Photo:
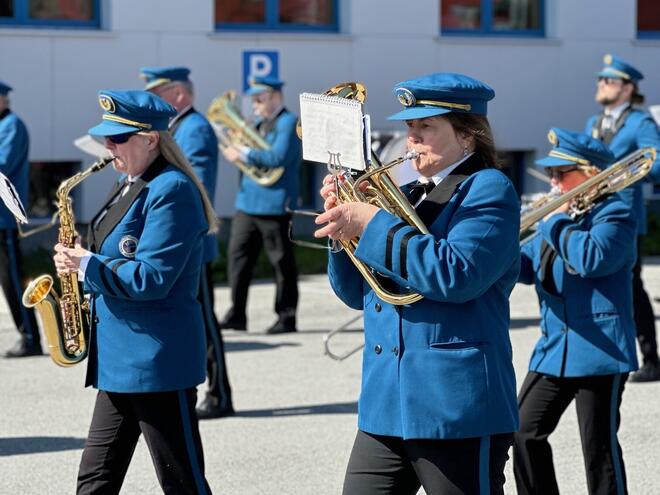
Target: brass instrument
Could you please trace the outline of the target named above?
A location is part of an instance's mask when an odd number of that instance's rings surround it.
[[[541,198],[528,207],[529,212],[521,214],[520,232],[522,245],[535,236],[534,229],[537,223],[547,215],[569,201],[573,201],[568,214],[574,219],[580,217],[592,209],[598,199],[605,195],[617,192],[627,187],[641,179],[649,172],[656,158],[656,149],[648,147],[639,149],[567,192],[558,196],[549,194]]]
[[[72,366],[84,360],[88,353],[89,303],[81,298],[76,273],[59,275],[61,290],[60,297],[53,288],[53,278],[47,274],[41,275],[29,283],[22,296],[23,305],[28,308],[35,307],[41,317],[51,359],[58,365],[65,367]],[[94,173],[99,171],[115,159],[113,157],[106,157],[96,162],[87,169],[74,175],[60,184],[57,191],[57,201],[60,224],[58,242],[67,247],[74,247],[76,236],[75,223],[70,192],[74,187]]]
[[[334,170],[338,174],[342,174],[345,180],[341,181],[337,180],[337,195],[339,203],[350,202],[363,202],[377,206],[401,218],[424,234],[429,234],[428,229],[418,216],[412,206],[391,177],[388,170],[406,160],[416,158],[417,152],[411,151],[404,156],[383,165],[372,150],[371,159],[362,175],[355,177],[347,170]],[[390,291],[383,286],[380,275],[355,257],[354,253],[360,239],[356,238],[348,241],[339,241],[347,254],[358,270],[380,299],[390,304],[397,305],[411,304],[422,299],[423,295],[413,292],[398,294]],[[366,99],[366,89],[364,85],[358,82],[347,82],[335,86],[324,93],[325,96],[335,96],[357,100],[362,104]]]
[[[206,116],[213,126],[219,139],[219,146],[222,150],[233,145],[265,150],[270,149],[270,144],[265,141],[254,128],[249,125],[241,114],[236,102],[236,91],[228,91],[212,101],[207,111]],[[282,176],[285,171],[284,167],[263,167],[247,164],[240,160],[231,162],[251,179],[262,186],[270,186],[277,182]]]

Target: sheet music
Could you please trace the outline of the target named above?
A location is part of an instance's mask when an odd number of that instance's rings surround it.
[[[104,158],[110,156],[110,152],[106,149],[104,145],[89,135],[84,135],[74,140],[74,145],[81,150],[95,157],[100,158]]]
[[[27,224],[28,222],[25,210],[21,202],[17,192],[13,185],[4,174],[0,173],[0,197],[5,205],[11,212],[13,214],[17,221],[23,224]]]
[[[338,97],[303,92],[300,96],[303,154],[303,158],[315,162],[328,163],[332,153],[336,156],[343,167],[359,170],[365,170],[362,104],[357,101]]]

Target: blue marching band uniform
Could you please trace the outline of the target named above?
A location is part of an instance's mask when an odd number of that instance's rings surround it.
[[[198,407],[197,412],[200,418],[220,417],[234,414],[233,405],[225,358],[224,343],[214,311],[214,302],[212,274],[212,263],[219,254],[217,238],[215,234],[205,236],[199,292],[199,300],[202,306],[207,343],[207,365],[208,391]],[[180,109],[178,114],[170,121],[169,129],[181,150],[205,188],[208,196],[212,201],[215,196],[218,165],[218,142],[214,131],[207,119],[194,108],[192,103],[188,106]],[[172,84],[191,84],[189,77],[190,69],[183,67],[143,67],[139,70],[146,83],[145,90],[153,91],[157,88],[167,88]]]
[[[558,213],[539,223],[538,234],[522,248],[520,282],[535,285],[541,312],[541,335],[530,358],[529,371],[519,393],[521,428],[514,438],[514,469],[518,490],[520,494],[559,493],[554,473],[551,448],[547,440],[568,405],[575,399],[584,455],[589,493],[625,493],[625,473],[617,433],[620,422],[619,407],[628,373],[637,369],[631,286],[632,268],[635,262],[636,221],[634,212],[620,194],[613,194],[601,200],[581,218],[574,219],[566,213]],[[603,143],[584,134],[554,128],[549,135],[554,146],[549,156],[536,162],[542,167],[556,167],[570,165],[591,165],[604,169],[614,161],[614,155]]]
[[[21,256],[16,219],[8,209],[3,207],[0,211],[0,282],[15,325],[20,335],[20,339],[14,347],[5,353],[5,357],[19,357],[42,354],[39,332],[33,309],[27,308],[20,303],[23,290],[22,281]],[[22,203],[27,204],[29,177],[29,164],[28,160],[29,138],[27,128],[21,119],[9,109],[8,93],[13,89],[5,83],[0,82],[0,140],[0,170],[15,187]]]
[[[660,367],[656,337],[655,318],[649,297],[645,290],[641,276],[641,242],[647,231],[647,217],[643,194],[643,181],[639,181],[621,193],[631,207],[637,220],[637,260],[634,266],[632,280],[634,313],[638,340],[643,358],[644,368],[631,377],[631,381],[643,381],[660,380]],[[640,148],[649,147],[660,149],[660,130],[651,116],[646,112],[635,107],[633,101],[628,101],[617,108],[611,109],[589,118],[586,124],[585,133],[603,141],[610,149],[618,160]],[[637,87],[643,76],[638,70],[625,61],[616,56],[607,54],[604,58],[605,65],[598,76],[602,78],[611,78],[632,84]],[[660,182],[660,158],[657,159],[649,174],[649,179],[654,182]]]

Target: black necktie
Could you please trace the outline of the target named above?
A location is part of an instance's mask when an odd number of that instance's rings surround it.
[[[414,207],[420,199],[424,194],[428,195],[435,186],[435,182],[431,181],[427,182],[417,182],[411,186],[409,196],[409,201]]]

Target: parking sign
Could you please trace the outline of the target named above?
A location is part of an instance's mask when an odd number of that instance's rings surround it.
[[[243,51],[243,91],[245,92],[249,86],[248,81],[254,77],[259,77],[272,76],[279,79],[279,53],[276,51]]]

